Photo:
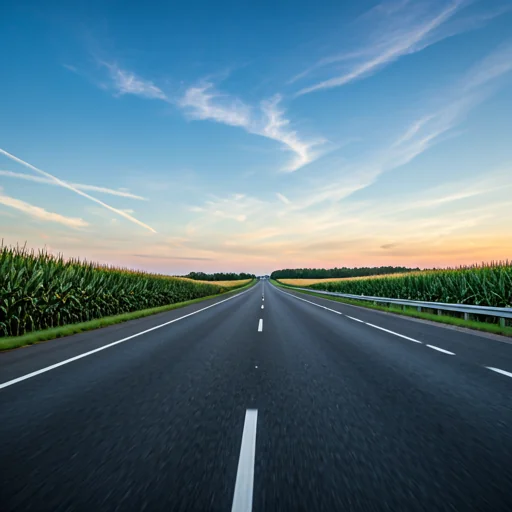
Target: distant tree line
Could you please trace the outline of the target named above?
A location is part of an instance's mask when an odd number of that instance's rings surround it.
[[[386,266],[384,267],[372,267],[350,268],[345,267],[328,269],[318,268],[309,268],[285,269],[273,271],[271,275],[271,279],[282,279],[286,278],[297,279],[347,278],[398,273],[402,273],[421,270],[418,268],[411,268]]]
[[[256,276],[252,274],[241,272],[243,273],[217,273],[209,274],[202,272],[190,272],[189,274],[183,277],[189,278],[194,280],[209,281],[230,281],[239,280],[254,279]]]

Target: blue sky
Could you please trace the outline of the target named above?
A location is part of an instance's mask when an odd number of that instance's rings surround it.
[[[167,273],[222,270],[265,272],[284,267],[388,265],[443,266],[510,257],[512,248],[512,3],[508,0],[361,0],[340,2],[255,2],[248,6],[232,2],[154,2],[76,1],[66,8],[56,2],[5,2],[0,23],[0,45],[4,48],[0,86],[0,232],[6,244],[20,243],[97,261]]]

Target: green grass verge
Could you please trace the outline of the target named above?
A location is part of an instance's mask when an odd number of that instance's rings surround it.
[[[258,280],[254,280],[246,285],[223,293],[158,307],[131,312],[118,315],[105,317],[81,323],[71,324],[54,328],[29,333],[21,336],[0,338],[0,351],[10,350],[37,343],[67,336],[100,328],[156,314],[173,310],[210,299],[232,294],[254,286]]]
[[[292,286],[285,285],[275,280],[271,280],[272,283],[279,287],[325,299],[342,303],[390,313],[427,320],[440,323],[496,334],[512,337],[512,327],[501,327],[500,325],[481,322],[473,320],[466,320],[456,317],[439,315],[425,312],[419,312],[415,309],[410,308],[402,309],[397,306],[389,306],[371,304],[365,301],[361,301],[339,297],[327,296],[313,292],[298,290]]]

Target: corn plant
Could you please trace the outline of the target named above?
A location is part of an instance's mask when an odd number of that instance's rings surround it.
[[[10,247],[0,246],[0,336],[17,336],[33,331],[115,315],[189,300],[223,292],[226,289],[214,283],[209,284],[101,265],[76,259],[66,260],[61,256],[54,256],[44,251],[34,252],[21,247]]]
[[[512,307],[512,262],[504,261],[485,264],[437,270],[428,270],[390,277],[352,280],[343,280],[313,284],[308,288],[357,295],[384,297],[436,302],[455,303],[499,307]]]

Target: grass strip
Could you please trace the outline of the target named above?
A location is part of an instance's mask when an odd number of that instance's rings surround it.
[[[301,293],[324,299],[380,311],[436,322],[490,333],[512,337],[512,327],[502,327],[498,324],[493,324],[481,322],[473,320],[466,320],[455,317],[439,315],[433,313],[421,312],[406,307],[405,311],[402,307],[392,306],[377,305],[362,301],[340,297],[329,296],[313,292],[298,290],[292,286],[286,285],[274,280],[270,281],[277,286]]]
[[[29,333],[21,336],[16,336],[0,338],[0,351],[10,350],[38,343],[68,336],[125,322],[184,307],[210,299],[232,294],[238,292],[255,285],[258,280],[254,280],[244,286],[218,294],[194,299],[187,301],[131,312],[118,315],[110,316],[85,322],[67,325]]]

